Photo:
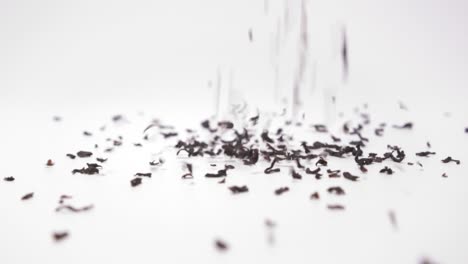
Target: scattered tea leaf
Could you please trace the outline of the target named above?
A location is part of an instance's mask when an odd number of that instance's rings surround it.
[[[53,239],[57,242],[61,241],[68,237],[69,237],[69,233],[66,231],[62,231],[58,232],[54,232],[52,235]]]
[[[281,187],[277,189],[276,189],[274,193],[277,195],[280,195],[284,193],[289,191],[289,188],[287,187]]]
[[[385,173],[389,175],[393,174],[393,170],[390,168],[386,166],[378,172],[383,173]]]
[[[135,187],[141,184],[142,183],[142,179],[140,178],[135,178],[130,181],[131,185],[131,187]]]
[[[458,165],[461,163],[460,160],[453,159],[453,158],[449,156],[441,161],[444,163],[454,162]]]
[[[337,186],[333,187],[329,187],[327,190],[330,194],[343,195],[345,194],[345,191],[340,187]]]
[[[28,200],[32,198],[33,198],[34,194],[33,192],[29,193],[28,193],[23,196],[22,196],[21,200]]]
[[[437,153],[428,151],[422,151],[424,152],[420,152],[416,153],[416,156],[424,157],[428,157],[430,155],[434,155]]]
[[[219,239],[218,239],[216,240],[215,241],[215,246],[217,250],[222,252],[227,251],[229,247],[226,242]]]
[[[77,156],[81,158],[89,157],[93,155],[93,153],[88,151],[79,151],[78,153],[77,151]]]
[[[311,194],[310,197],[311,200],[319,200],[320,198],[320,196],[318,192],[315,192]]]
[[[343,177],[348,180],[352,181],[356,181],[360,178],[357,176],[355,176],[348,172],[343,172]]]
[[[396,215],[394,211],[390,210],[388,213],[388,215],[390,222],[392,225],[394,229],[398,229],[396,217]]]
[[[81,207],[76,207],[69,205],[60,205],[54,210],[57,212],[64,211],[64,210],[76,213],[88,211],[94,208],[94,205],[90,204],[92,205],[89,205]]]
[[[330,210],[343,210],[346,208],[342,205],[336,204],[331,204],[327,205],[327,208]]]
[[[96,158],[97,161],[101,163],[103,163],[107,161],[109,159],[105,158]]]
[[[393,125],[393,128],[400,129],[412,129],[413,127],[413,123],[411,122],[407,122],[409,123],[406,123],[402,125]]]
[[[153,173],[137,173],[133,176],[140,177],[146,177],[151,178],[152,174]]]
[[[249,191],[248,187],[244,185],[245,186],[230,186],[229,189],[233,194],[237,194],[247,192]]]

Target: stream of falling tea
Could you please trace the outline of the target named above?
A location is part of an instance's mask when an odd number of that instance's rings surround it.
[[[328,75],[344,84],[347,80],[349,64],[347,40],[345,27],[341,26],[338,38],[341,42],[336,49],[329,47],[333,56],[340,57],[341,72],[335,72],[337,68],[327,66],[334,63],[320,61],[317,54],[322,52],[316,43],[326,36],[311,34],[310,25],[310,11],[314,6],[314,0],[293,0],[275,1],[263,0],[263,18],[267,26],[259,29],[267,31],[268,39],[264,44],[270,52],[269,58],[270,62],[271,82],[270,99],[277,108],[275,112],[284,112],[291,120],[298,121],[311,111],[308,107],[314,104],[311,100],[312,94],[319,88],[323,95],[323,112],[327,115],[324,119],[330,121],[335,113],[336,93],[337,85],[325,80],[324,75]],[[237,87],[234,83],[236,69],[234,65],[218,69],[216,73],[216,118],[220,120],[226,118],[225,112],[232,113],[234,109],[245,107],[249,87]],[[233,99],[233,91],[241,91],[244,100],[240,102]],[[252,30],[248,29],[248,37],[251,43],[254,39]],[[249,108],[265,110],[258,106],[249,105]]]

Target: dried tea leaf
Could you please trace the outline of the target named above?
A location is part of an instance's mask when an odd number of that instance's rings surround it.
[[[69,205],[62,205],[58,206],[55,210],[57,212],[64,211],[64,210],[76,213],[88,211],[94,208],[94,205],[91,204],[86,206],[80,207],[76,207]]]
[[[215,241],[215,246],[217,250],[222,252],[227,251],[229,247],[226,242],[219,239],[218,239],[216,240]]]
[[[326,190],[331,194],[342,195],[345,195],[345,191],[340,187],[336,186],[334,187],[330,187]]]
[[[390,168],[386,166],[378,172],[383,173],[385,173],[389,175],[393,174],[393,170]]]
[[[424,152],[420,152],[416,153],[416,156],[424,157],[428,157],[430,155],[434,155],[437,153],[428,151],[422,151]]]
[[[343,210],[346,208],[342,205],[336,204],[331,204],[327,205],[327,208],[330,210]]]
[[[151,178],[152,174],[153,173],[137,173],[133,176],[140,177],[146,177]]]
[[[355,176],[348,172],[343,172],[343,177],[348,180],[352,181],[356,181],[360,178],[357,176]]]
[[[93,155],[93,153],[88,151],[79,151],[78,153],[77,151],[77,156],[81,158],[89,157]]]
[[[248,187],[244,185],[245,186],[230,186],[229,189],[233,194],[237,194],[247,192],[249,191]]]
[[[12,176],[8,176],[10,177],[6,177],[5,176],[4,181],[11,182],[15,180],[16,179]]]
[[[66,231],[62,231],[58,232],[54,232],[52,235],[52,238],[57,242],[61,241],[68,237],[69,237],[69,233]]]
[[[284,193],[289,191],[289,188],[287,187],[281,187],[277,189],[273,192],[277,195],[280,195]]]
[[[131,185],[131,187],[135,187],[141,184],[142,183],[142,179],[140,178],[135,178],[130,181]]]
[[[320,196],[318,192],[315,192],[311,194],[310,197],[311,200],[319,200],[320,198]]]
[[[458,165],[461,163],[460,160],[453,159],[453,158],[449,156],[441,161],[444,163],[454,162]]]
[[[22,196],[21,200],[28,200],[32,198],[33,198],[34,194],[33,192],[29,193],[28,193],[23,196]]]

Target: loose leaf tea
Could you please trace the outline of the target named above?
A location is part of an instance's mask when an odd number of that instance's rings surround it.
[[[69,205],[62,205],[58,206],[55,210],[57,212],[63,211],[65,210],[77,213],[82,212],[88,211],[94,208],[94,205],[90,204],[92,205],[89,205],[81,207],[76,207]]]
[[[185,173],[183,176],[182,174],[182,179],[189,179],[193,178],[193,165],[190,163],[185,163],[184,165],[185,167],[188,171],[188,173]]]
[[[218,121],[218,126],[225,129],[230,129],[234,128],[234,124],[232,122],[228,121],[220,121],[219,123]]]
[[[61,195],[59,200],[59,204],[63,204],[66,199],[70,199],[73,197],[69,195]]]
[[[161,133],[161,135],[165,138],[169,138],[178,136],[178,133],[172,132],[168,132],[170,133]]]
[[[107,157],[106,159],[104,158],[96,158],[97,161],[101,163],[103,163],[107,161]]]
[[[284,192],[288,192],[289,190],[289,188],[287,187],[282,187],[277,189],[273,192],[277,195],[280,195],[284,193]]]
[[[66,231],[62,231],[58,232],[55,232],[52,234],[52,238],[56,241],[58,242],[63,240],[69,236],[69,233]]]
[[[233,194],[235,194],[247,192],[249,191],[248,187],[244,185],[245,186],[230,186],[229,189]]]
[[[460,164],[460,160],[453,159],[453,158],[449,156],[441,161],[444,163],[454,162],[458,165]]]
[[[265,174],[269,174],[273,173],[278,172],[281,170],[278,168],[273,169],[273,168],[275,164],[278,160],[276,157],[271,164],[270,167],[266,168],[264,171]]]
[[[416,156],[424,157],[428,157],[430,155],[434,155],[437,153],[428,151],[422,151],[424,152],[420,152],[416,153]]]
[[[80,169],[74,169],[72,172],[72,174],[76,174],[76,173],[92,175],[95,174],[99,174],[99,169],[103,167],[102,166],[98,164],[94,163],[87,163],[87,167],[84,167]]]
[[[154,161],[149,162],[149,165],[154,166],[156,166],[164,164],[164,160],[160,158],[159,157],[158,161],[152,160]]]
[[[177,156],[189,162],[183,162],[182,179],[190,179],[194,178],[192,161],[204,160],[210,170],[205,174],[205,178],[218,178],[217,184],[225,184],[229,170],[236,170],[233,165],[216,166],[215,162],[228,162],[248,169],[253,178],[257,172],[268,174],[279,173],[275,175],[266,175],[260,176],[276,181],[278,177],[292,177],[297,185],[304,176],[304,181],[333,181],[333,185],[339,185],[342,176],[346,181],[357,182],[367,177],[356,176],[347,171],[342,170],[346,167],[327,169],[329,164],[334,166],[338,160],[350,161],[355,168],[348,169],[352,171],[358,169],[365,174],[373,166],[389,165],[393,162],[398,163],[397,168],[417,164],[422,167],[420,162],[404,162],[406,155],[402,147],[389,144],[384,152],[374,153],[371,148],[375,146],[373,133],[382,141],[387,123],[375,123],[367,104],[355,109],[354,113],[357,119],[349,119],[341,125],[342,131],[333,131],[332,135],[324,124],[305,124],[305,116],[302,114],[302,120],[286,119],[287,110],[280,116],[273,112],[273,118],[267,113],[260,121],[260,109],[255,116],[249,116],[251,108],[245,103],[233,105],[231,113],[236,117],[232,120],[220,120],[216,117],[202,122],[200,130],[189,128],[179,130],[172,126],[164,124],[158,119],[153,119],[143,131],[142,140],[148,143],[148,151],[153,139],[157,139],[163,148],[160,152],[149,154],[161,156],[167,152],[165,146],[170,143]],[[104,135],[105,141],[93,142],[95,147],[104,142],[103,152],[108,153],[115,151],[126,151],[122,135],[117,137]],[[71,196],[62,194],[56,211],[85,212],[94,208],[92,204],[81,207],[72,206],[68,202]],[[101,165],[88,162],[84,168],[72,170],[72,174],[85,174],[89,175],[100,174]],[[344,78],[348,70],[348,54],[345,31],[343,37],[341,54]],[[131,188],[143,184],[143,177],[153,177],[151,172],[143,173],[139,172],[130,181]],[[226,188],[234,195],[252,191],[245,185],[232,185]],[[342,196],[346,194],[343,188],[338,186],[326,187],[326,192],[332,195]],[[94,153],[87,151],[80,151],[75,154],[66,154],[70,159],[91,157]],[[345,210],[345,206],[341,204],[328,203],[326,209],[340,211]],[[229,248],[223,240],[215,240],[215,247],[222,252]],[[165,162],[161,158],[149,162],[151,171],[156,171],[155,166],[160,166]],[[272,228],[276,225],[268,219],[265,224],[269,231],[269,242],[273,241]],[[397,129],[413,129],[413,122],[392,126]],[[316,191],[301,199],[320,200],[320,193]],[[430,151],[415,152],[417,157],[429,157],[437,153]],[[280,195],[289,191],[289,187],[282,187],[274,190],[274,195]],[[394,211],[389,211],[388,216],[392,224],[396,229],[396,219]],[[280,166],[290,167],[290,174],[280,174]],[[460,161],[448,157],[441,161],[445,163],[454,162],[460,165]],[[123,115],[114,115],[111,121],[116,122],[124,120]],[[379,173],[393,174],[393,170],[386,166]],[[301,44],[307,43],[307,35],[302,35]],[[24,196],[23,200],[33,198],[33,192]],[[96,157],[98,163],[105,163],[107,159]],[[14,177],[5,177],[4,181],[13,181]],[[83,131],[84,136],[92,136],[91,132]],[[306,141],[314,137],[323,141]],[[132,143],[136,147],[142,147],[142,143]],[[141,152],[147,150],[131,148],[131,150]],[[53,166],[53,161],[49,160],[46,166]],[[124,124],[112,124],[109,128],[116,127]],[[252,32],[249,28],[249,38],[252,42]],[[336,99],[333,95],[330,99],[334,104]],[[400,102],[400,108],[407,110],[405,106]],[[301,78],[299,73],[296,82],[299,83]],[[300,128],[304,133],[294,133]],[[431,148],[430,142],[426,142],[427,148]],[[305,58],[305,54],[301,54],[301,59]],[[445,172],[441,177],[448,177]],[[62,239],[59,233],[57,240]],[[311,131],[325,134],[310,133]],[[134,122],[124,122],[129,125]],[[69,236],[64,232],[63,237]],[[188,181],[191,185],[195,181]],[[359,184],[346,182],[345,184]],[[106,127],[101,127],[102,132]],[[293,195],[291,197],[302,197]]]
[[[318,165],[327,166],[328,162],[322,158],[320,158],[316,163],[315,165],[318,166]]]
[[[112,150],[115,150],[111,147],[107,148],[103,151],[107,153],[114,151]]]
[[[325,133],[329,132],[328,131],[328,130],[326,126],[321,124],[316,124],[318,125],[313,125],[313,129],[314,128],[316,132]]]
[[[256,116],[252,117],[249,119],[252,123],[253,126],[257,125],[260,115],[258,113]]]
[[[406,123],[402,125],[393,125],[394,128],[399,129],[412,129],[413,127],[413,123],[409,122],[407,123]]]
[[[327,205],[327,208],[330,210],[343,210],[346,208],[342,205],[336,204],[331,204]]]
[[[390,168],[386,166],[378,172],[383,173],[385,173],[389,175],[393,174],[393,170]]]
[[[335,186],[337,187],[329,187],[327,190],[329,193],[339,195],[344,195],[345,193],[345,192],[341,187]]]
[[[32,198],[33,198],[34,194],[33,192],[26,194],[23,196],[22,196],[21,200],[28,200]]]
[[[229,247],[228,247],[227,243],[221,240],[217,239],[216,241],[215,239],[215,246],[218,251],[223,251],[221,252],[227,251]]]
[[[120,115],[115,115],[112,117],[112,121],[114,122],[118,122],[124,119],[123,115],[118,114]]]
[[[132,187],[135,187],[141,184],[142,183],[142,179],[140,178],[135,178],[131,180],[130,183]]]
[[[93,155],[93,153],[88,151],[79,151],[78,153],[77,151],[77,156],[81,158],[89,157]]]
[[[374,132],[376,136],[383,136],[384,129],[382,128],[376,128]]]
[[[220,170],[219,169],[217,173],[207,173],[206,172],[205,177],[210,178],[216,178],[223,177],[227,176],[227,170],[235,168],[231,165],[225,165],[225,168]]]
[[[311,194],[310,197],[311,200],[316,200],[320,199],[320,196],[318,192],[315,192]]]
[[[269,131],[264,131],[261,135],[262,140],[268,143],[269,143],[273,144],[274,142],[274,140],[269,137],[268,132]]]
[[[275,226],[276,228],[276,223],[269,219],[266,219],[265,222],[264,222],[268,232],[268,238],[267,240],[270,245],[273,245],[275,241],[274,231],[273,233]]]
[[[355,176],[348,172],[343,172],[343,177],[348,180],[352,181],[356,181],[360,178],[357,176]]]
[[[4,181],[11,182],[15,180],[16,179],[12,176],[8,176],[10,177],[6,177],[5,176]]]
[[[343,28],[342,37],[341,54],[343,73],[343,80],[346,81],[347,79],[348,74],[349,70],[349,62],[348,49],[348,45],[346,32]]]
[[[338,143],[336,142],[341,142],[341,139],[332,135],[331,136],[331,137],[334,143],[335,142]]]
[[[153,173],[137,173],[133,176],[140,177],[147,177],[151,178],[152,174]]]
[[[291,171],[292,178],[295,179],[300,179],[298,180],[302,179],[302,176],[293,169]]]
[[[389,219],[391,224],[392,224],[393,228],[396,229],[398,228],[397,223],[396,216],[394,211],[389,211],[388,214]]]

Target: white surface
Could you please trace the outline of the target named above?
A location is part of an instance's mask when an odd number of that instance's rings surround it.
[[[228,263],[315,263],[416,263],[425,256],[441,263],[468,263],[467,161],[468,137],[462,132],[467,125],[467,65],[466,2],[459,1],[317,1],[319,14],[341,17],[348,27],[350,48],[350,84],[340,95],[340,104],[349,119],[352,107],[368,102],[373,114],[373,127],[383,120],[390,124],[414,121],[415,127],[412,132],[388,130],[384,139],[377,139],[371,148],[382,153],[387,143],[402,145],[410,160],[420,160],[425,168],[404,167],[391,176],[376,173],[380,166],[374,166],[360,183],[349,183],[338,180],[348,193],[339,199],[348,209],[344,212],[330,212],[324,207],[334,198],[323,192],[334,180],[316,181],[307,177],[299,182],[293,181],[286,171],[275,175],[231,173],[225,187],[202,177],[207,169],[196,167],[194,184],[180,179],[181,171],[177,161],[168,158],[167,167],[157,171],[138,188],[130,188],[129,181],[135,172],[148,170],[147,163],[162,146],[161,140],[138,150],[129,144],[141,140],[141,132],[153,116],[183,128],[199,125],[199,120],[213,113],[214,105],[209,97],[215,92],[206,84],[215,78],[216,67],[230,56],[243,58],[260,53],[247,49],[247,29],[253,26],[255,38],[262,35],[255,27],[263,3],[248,1],[207,1],[174,2],[152,1],[82,1],[78,2],[32,1],[0,1],[0,121],[0,172],[2,177],[15,176],[15,183],[0,181],[0,263],[96,263],[100,262],[179,263],[183,262]],[[65,153],[92,148],[95,142],[102,146],[106,136],[114,137],[124,135],[125,146],[110,155],[103,176],[70,175],[71,169],[82,167],[83,160],[67,160]],[[96,209],[86,214],[58,214],[53,211],[62,193],[72,194],[76,205],[94,203]],[[104,123],[110,123],[110,115],[125,114],[132,123],[118,127],[109,126],[106,133],[97,130]],[[268,245],[264,218],[270,218],[277,223],[274,247]],[[438,155],[427,159],[415,159],[414,152],[423,150],[428,139]],[[51,240],[51,231],[68,229],[72,236],[58,245]],[[250,193],[233,196],[225,188],[231,184],[248,184]],[[230,250],[221,255],[213,248],[213,240],[219,237],[229,242]],[[399,226],[397,232],[391,227],[387,215],[389,209],[395,210]],[[439,160],[449,155],[462,160],[461,166],[441,164]],[[284,185],[290,186],[291,191],[279,197],[273,196],[273,189]],[[311,202],[307,197],[317,189],[322,192],[322,201]],[[20,201],[20,197],[31,190],[36,196],[28,202]],[[411,111],[405,112],[398,109],[397,100],[405,101]],[[247,83],[263,83],[262,75],[253,75]],[[98,136],[82,138],[82,130],[90,130]],[[51,157],[58,165],[46,169],[44,164]],[[53,114],[64,117],[63,123],[52,123]],[[334,160],[333,168],[350,166]],[[253,97],[262,94],[262,88],[255,88]],[[440,177],[446,171],[449,178]]]

